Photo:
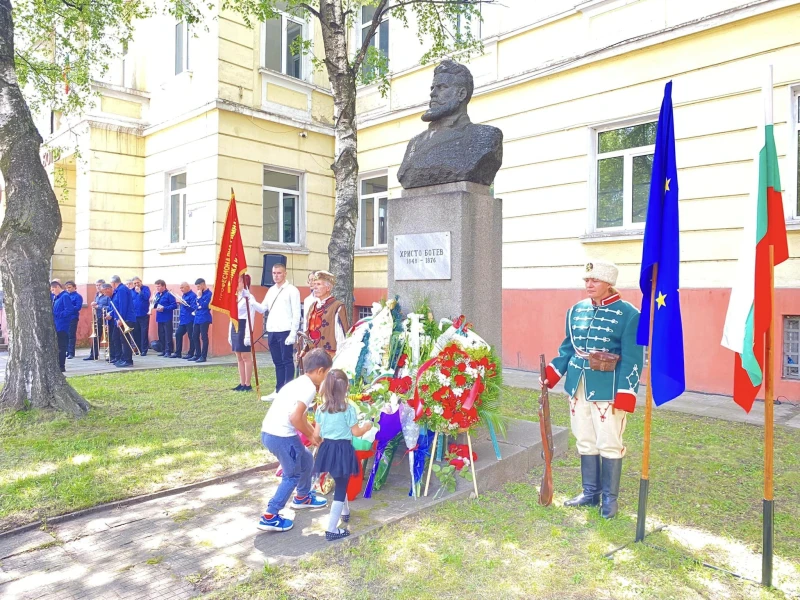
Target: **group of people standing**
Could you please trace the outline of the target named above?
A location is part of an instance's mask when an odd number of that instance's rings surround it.
[[[137,277],[123,283],[119,276],[113,275],[108,283],[102,279],[95,281],[96,293],[91,305],[93,334],[91,349],[87,361],[100,359],[101,345],[105,345],[109,362],[120,368],[133,366],[133,355],[145,356],[150,348],[149,331],[151,314],[155,312],[159,338],[159,356],[206,362],[209,343],[208,330],[212,320],[210,308],[212,294],[202,277],[195,281],[195,291],[185,282],[180,285],[182,296],[178,297],[168,290],[164,280],[156,280],[156,294],[151,296],[151,290]],[[78,317],[83,301],[73,282],[67,282],[63,287],[57,279],[51,282],[51,296],[58,341],[60,369],[64,372],[66,359],[74,357]],[[173,313],[179,309],[179,325],[173,345]],[[183,337],[187,338],[187,353],[183,353]]]
[[[274,285],[270,287],[262,302],[258,302],[249,291],[251,280],[249,274],[242,275],[239,280],[238,297],[238,322],[236,328],[232,325],[229,334],[229,341],[237,359],[240,382],[234,391],[252,391],[251,383],[253,367],[251,355],[252,345],[250,331],[256,312],[267,315],[265,327],[267,342],[276,373],[276,390],[263,399],[272,401],[277,394],[295,376],[295,350],[297,354],[298,365],[302,368],[303,357],[311,350],[317,348],[325,350],[331,357],[335,354],[339,343],[344,340],[349,327],[349,320],[343,303],[332,296],[332,291],[335,284],[335,276],[326,270],[309,273],[308,284],[312,293],[301,304],[299,290],[286,280],[286,266],[278,263],[271,268]]]

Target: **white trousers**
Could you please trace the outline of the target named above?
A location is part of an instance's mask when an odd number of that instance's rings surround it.
[[[625,454],[626,449],[622,439],[626,424],[626,412],[613,408],[613,402],[586,402],[584,380],[582,377],[574,397],[569,398],[571,427],[573,433],[576,439],[578,452],[582,455],[600,455],[605,458],[616,459],[622,458]]]

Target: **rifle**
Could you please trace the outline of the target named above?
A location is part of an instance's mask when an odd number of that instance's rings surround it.
[[[545,464],[545,468],[540,485],[539,503],[544,506],[549,506],[552,502],[553,492],[552,459],[554,453],[548,387],[543,382],[539,402],[539,407],[538,411],[541,437],[543,446],[542,455]],[[540,355],[540,376],[544,381],[546,370],[545,355]]]

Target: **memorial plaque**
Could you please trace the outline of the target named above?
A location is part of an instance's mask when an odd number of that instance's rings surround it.
[[[451,280],[451,236],[449,231],[432,233],[404,235],[395,235],[393,260],[394,266],[394,280],[398,281],[419,280]]]

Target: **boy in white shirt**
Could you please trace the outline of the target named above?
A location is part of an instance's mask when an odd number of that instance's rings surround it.
[[[279,462],[282,470],[282,479],[257,526],[262,531],[287,531],[293,527],[293,521],[280,516],[279,512],[285,507],[293,490],[297,487],[297,492],[290,505],[293,509],[318,508],[327,506],[327,500],[316,496],[311,490],[313,455],[304,445],[298,435],[298,431],[302,433],[315,445],[322,443],[305,415],[312,404],[320,387],[332,365],[332,361],[328,353],[321,349],[315,349],[304,358],[305,374],[287,383],[278,393],[262,423],[262,443]]]

